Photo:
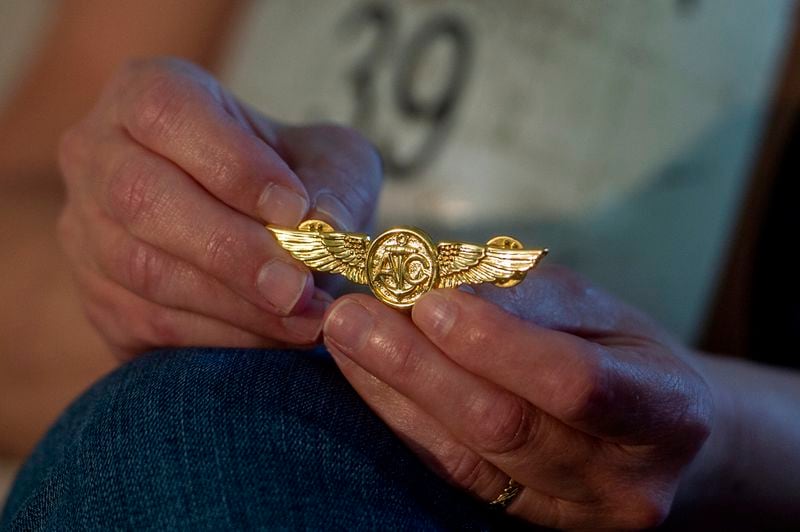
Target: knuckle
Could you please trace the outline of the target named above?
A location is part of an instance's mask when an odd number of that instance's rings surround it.
[[[510,397],[506,398],[488,397],[483,396],[473,400],[469,407],[469,419],[474,420],[469,424],[474,427],[474,435],[478,445],[487,452],[497,455],[509,455],[529,446],[537,439],[536,421],[529,409],[524,406],[522,400]]]
[[[224,229],[219,228],[212,231],[206,237],[204,245],[204,250],[203,259],[208,270],[212,272],[223,273],[230,271],[235,267],[236,259],[234,252],[237,240],[235,236]]]
[[[178,133],[186,117],[185,111],[189,93],[191,89],[189,80],[169,68],[157,67],[150,70],[141,82],[132,101],[126,121],[130,133],[135,137],[146,141],[155,142]]]
[[[565,408],[564,418],[567,422],[580,423],[585,421],[600,413],[608,411],[612,408],[614,399],[613,365],[608,357],[602,356],[589,356],[581,358],[581,363],[572,368],[573,378],[571,382],[563,388]]]
[[[109,202],[112,214],[121,219],[124,223],[135,224],[157,212],[163,201],[164,190],[160,183],[160,178],[151,165],[140,158],[126,158],[119,163],[116,168],[112,170],[108,183]]]
[[[683,430],[694,443],[689,451],[693,454],[698,451],[703,444],[711,436],[712,428],[712,417],[711,410],[712,408],[709,404],[708,408],[693,408],[692,414],[686,417],[684,421],[684,426]]]
[[[468,450],[467,448],[453,445],[452,448],[447,450],[445,454],[441,459],[442,465],[446,476],[450,478],[452,482],[464,489],[471,492],[479,492],[483,478],[484,460],[477,454]]]
[[[411,342],[404,339],[395,338],[391,339],[383,338],[377,338],[377,347],[384,355],[388,371],[399,380],[410,380],[417,379],[420,373],[421,363],[422,360]]]
[[[466,327],[458,327],[459,333],[463,333],[464,343],[471,348],[485,346],[489,346],[495,344],[497,340],[497,331],[486,325],[492,321],[488,321],[482,316],[470,316],[469,323]]]
[[[165,257],[154,249],[143,243],[134,243],[129,246],[125,264],[126,278],[131,289],[140,295],[147,298],[153,298],[160,290],[164,286],[165,280],[168,276],[168,270]]]
[[[679,434],[679,438],[673,438],[674,450],[679,456],[694,456],[711,434],[713,411],[713,401],[705,383],[698,384],[696,390],[691,391],[684,389],[691,384],[683,382],[675,385],[676,390],[673,394],[671,401],[675,406],[671,409],[674,413],[674,417],[668,425],[672,427],[675,434]]]
[[[153,346],[177,346],[182,345],[181,327],[176,322],[175,316],[170,309],[160,306],[156,306],[150,310],[144,320],[142,330],[139,331],[138,338],[142,343]]]

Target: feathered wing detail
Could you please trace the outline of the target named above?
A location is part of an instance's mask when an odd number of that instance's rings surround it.
[[[360,233],[328,232],[306,231],[285,229],[268,226],[266,227],[273,233],[281,245],[285,249],[294,257],[315,270],[343,275],[353,282],[360,284],[367,284],[366,258],[370,240],[368,235]]]
[[[534,267],[547,251],[540,249],[533,250],[527,249],[506,249],[498,247],[456,242],[440,242],[437,247],[439,274],[437,287],[442,288],[456,287],[462,284],[475,284],[489,282],[505,281],[517,274],[526,272]]]

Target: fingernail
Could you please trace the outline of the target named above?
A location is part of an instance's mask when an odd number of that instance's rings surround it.
[[[277,258],[269,261],[260,270],[257,280],[257,286],[263,297],[281,314],[289,314],[294,308],[304,292],[307,284],[310,280],[310,274],[296,266]]]
[[[455,323],[458,310],[458,306],[447,297],[435,291],[432,291],[420,299],[414,306],[412,313],[413,320],[429,337],[440,338],[445,336],[452,328]]]
[[[331,297],[323,298],[317,296],[325,293],[318,289],[317,290],[306,308],[299,315],[285,317],[280,320],[286,329],[296,335],[298,343],[314,343],[318,338],[322,329],[322,320],[327,309],[332,301]]]
[[[355,229],[355,223],[354,218],[350,210],[335,196],[330,193],[324,192],[316,196],[314,208],[316,212],[331,223],[337,231],[351,231]]]
[[[264,190],[259,199],[257,206],[260,215],[264,221],[289,227],[296,227],[304,217],[309,207],[308,200],[299,193],[284,186],[274,183],[270,183]]]
[[[323,329],[325,336],[330,339],[338,346],[347,353],[351,353],[360,350],[367,341],[371,333],[374,321],[371,313],[358,303],[348,300],[337,305],[329,315],[324,324]]]

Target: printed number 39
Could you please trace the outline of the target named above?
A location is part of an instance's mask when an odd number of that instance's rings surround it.
[[[472,39],[467,27],[460,19],[450,14],[437,14],[423,22],[409,38],[407,44],[399,49],[399,60],[393,72],[392,89],[392,100],[400,116],[410,121],[427,125],[427,130],[418,146],[406,157],[399,156],[391,137],[383,137],[378,143],[381,150],[388,175],[398,178],[413,176],[431,162],[440,151],[454,119],[454,113],[463,94],[472,61]],[[390,4],[382,2],[368,2],[359,5],[344,17],[343,27],[351,37],[361,32],[373,30],[374,36],[367,51],[354,65],[347,75],[353,91],[354,107],[352,123],[372,138],[377,139],[376,122],[378,96],[376,92],[376,80],[379,68],[387,63],[397,45],[398,14]],[[416,73],[429,51],[440,42],[447,43],[450,56],[447,78],[436,93],[426,98],[421,97],[415,89]]]

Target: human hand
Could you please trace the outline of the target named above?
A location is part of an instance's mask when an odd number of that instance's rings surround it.
[[[127,358],[152,346],[246,346],[309,345],[318,340],[322,317],[331,297],[313,283],[310,272],[286,253],[263,227],[264,222],[294,227],[307,216],[326,220],[338,229],[355,231],[370,222],[381,179],[380,161],[372,146],[352,130],[330,125],[288,127],[265,118],[240,103],[203,70],[180,60],[160,59],[128,64],[114,77],[89,115],[63,135],[58,156],[69,196],[58,224],[61,242],[70,259],[87,315],[118,354]]]
[[[544,265],[513,289],[477,286],[479,296],[452,289],[432,291],[417,302],[410,316],[395,311],[368,296],[352,295],[341,298],[329,309],[323,331],[325,343],[346,378],[376,413],[431,467],[447,480],[488,503],[500,494],[511,477],[524,487],[506,511],[532,523],[559,528],[644,528],[657,525],[667,516],[682,474],[710,434],[713,407],[709,387],[667,336],[645,316],[595,288],[565,269]]]

